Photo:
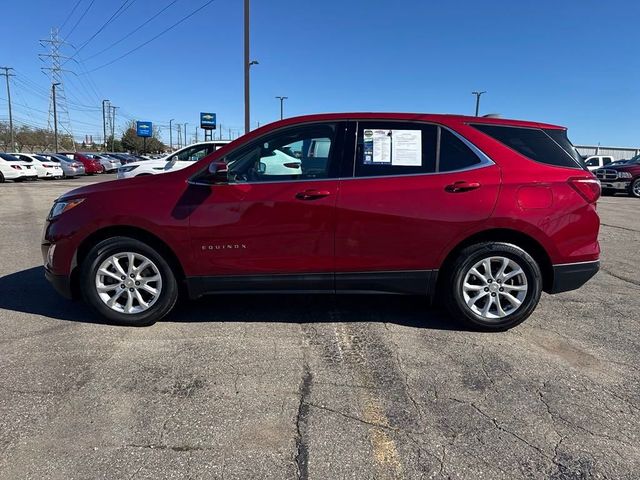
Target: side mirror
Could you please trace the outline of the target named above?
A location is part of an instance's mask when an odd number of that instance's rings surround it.
[[[172,165],[176,163],[178,159],[177,155],[176,155],[169,157],[169,163]]]
[[[214,183],[228,183],[228,169],[227,164],[223,161],[218,160],[210,163],[208,170],[211,177]]]

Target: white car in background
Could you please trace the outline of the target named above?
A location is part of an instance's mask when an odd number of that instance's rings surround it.
[[[11,155],[17,158],[21,161],[31,166],[36,170],[38,178],[45,179],[58,179],[63,178],[64,174],[62,169],[59,164],[34,154],[16,153],[11,153]]]
[[[16,157],[10,154],[0,153],[0,184],[6,180],[20,181],[29,179],[36,180],[37,178],[37,173],[34,167],[27,163],[20,160]]]
[[[127,164],[118,168],[117,178],[121,179],[135,177],[145,175],[152,175],[164,173],[181,169],[191,165],[195,162],[224,146],[231,142],[228,140],[219,140],[215,141],[202,142],[190,145],[179,150],[160,159],[135,162]]]

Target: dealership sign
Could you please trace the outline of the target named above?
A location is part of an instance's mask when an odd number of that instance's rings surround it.
[[[207,130],[216,130],[216,113],[210,113],[200,112],[200,128]]]
[[[136,133],[138,137],[152,137],[152,122],[144,121],[137,121],[136,124]]]

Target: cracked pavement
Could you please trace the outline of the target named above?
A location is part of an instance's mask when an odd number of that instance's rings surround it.
[[[43,220],[53,199],[70,188],[104,178],[0,185],[0,478],[42,479],[151,478],[302,479],[516,479],[640,479],[640,275],[640,201],[625,197],[605,197],[597,204],[601,217],[602,271],[582,289],[554,296],[544,295],[535,313],[524,324],[504,333],[470,333],[419,298],[394,297],[264,296],[219,296],[181,305],[170,318],[149,328],[124,328],[102,324],[85,306],[59,298],[43,279],[39,246]]]

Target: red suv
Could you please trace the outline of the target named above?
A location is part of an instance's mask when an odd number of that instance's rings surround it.
[[[85,168],[85,175],[91,175],[105,172],[104,171],[104,168],[99,160],[91,158],[85,154],[77,152],[65,152],[60,155],[64,155],[69,158],[78,162],[82,163]]]
[[[47,278],[67,297],[81,296],[99,313],[113,322],[131,325],[148,325],[170,313],[182,289],[192,298],[214,293],[308,293],[323,292],[342,293],[438,295],[454,317],[483,330],[504,330],[521,322],[533,312],[543,291],[555,293],[579,288],[599,270],[597,199],[600,194],[599,184],[568,140],[565,128],[546,124],[491,118],[440,115],[359,113],[314,115],[288,119],[257,129],[183,169],[160,175],[107,182],[80,188],[57,198],[48,217],[42,246]]]

